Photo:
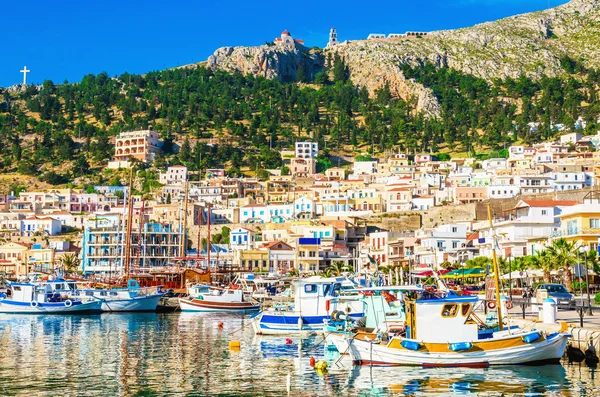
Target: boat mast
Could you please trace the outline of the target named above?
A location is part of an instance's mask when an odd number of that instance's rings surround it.
[[[208,227],[207,236],[207,270],[211,271],[210,270],[210,266],[211,246],[211,203],[207,203],[207,229]]]
[[[184,206],[183,221],[181,239],[181,258],[185,258],[186,239],[187,222],[188,200],[188,192],[189,194],[188,182],[186,178],[185,187]]]
[[[142,246],[142,242],[141,238],[142,234],[142,230],[143,214],[145,210],[145,202],[143,199],[139,217],[138,228],[138,248],[137,252],[136,261],[135,263],[139,265],[140,263],[141,252]]]
[[[132,190],[133,186],[133,169],[130,167],[129,190],[128,212],[127,217],[127,225],[125,239],[125,258],[124,262],[125,268],[125,274],[128,280],[129,278],[130,264],[131,256],[130,252],[131,246],[132,222],[133,204],[133,194]]]
[[[487,207],[489,224],[490,228],[492,247],[492,255],[493,265],[495,284],[496,302],[497,312],[499,331],[503,331],[503,323],[501,306],[500,285],[500,279],[499,275],[498,264],[496,254],[496,236],[495,231],[493,228],[493,223],[491,209],[491,205],[488,203]]]

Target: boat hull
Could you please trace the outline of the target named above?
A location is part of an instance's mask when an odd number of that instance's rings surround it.
[[[560,361],[565,349],[569,334],[562,333],[549,336],[535,343],[524,343],[515,345],[514,338],[521,338],[524,334],[498,340],[497,346],[504,344],[513,346],[488,350],[476,348],[472,351],[454,352],[431,352],[426,349],[421,349],[417,351],[399,348],[389,347],[391,345],[381,345],[368,340],[362,340],[348,337],[342,334],[332,334],[327,337],[341,352],[348,351],[353,361],[360,365],[399,365],[433,367],[486,367],[490,365],[506,365],[556,363]]]
[[[261,307],[259,304],[254,304],[247,302],[214,302],[203,300],[193,299],[195,300],[179,299],[179,304],[182,311],[187,312],[215,312],[228,313],[245,314],[259,311]]]
[[[146,311],[156,311],[159,302],[163,294],[156,294],[154,295],[143,296],[127,299],[110,299],[102,301],[102,311],[107,312],[123,312]]]
[[[297,312],[263,312],[254,318],[252,324],[254,330],[257,335],[279,335],[302,334],[316,334],[324,332],[323,328],[325,320],[330,320],[330,315],[308,316],[302,316]],[[360,319],[364,315],[361,313],[354,313],[349,315],[352,319]]]
[[[100,313],[102,309],[102,301],[79,302],[73,301],[69,304],[65,302],[46,302],[38,303],[33,305],[29,302],[16,302],[4,299],[4,300],[0,301],[0,313],[21,314],[73,314],[96,313]]]

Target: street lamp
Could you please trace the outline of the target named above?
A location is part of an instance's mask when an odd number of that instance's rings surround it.
[[[589,289],[589,274],[587,264],[587,256],[590,249],[589,245],[585,245],[585,246],[579,248],[579,250],[584,256],[585,269],[586,281],[586,290],[588,302],[588,315],[592,315],[591,302],[590,294]]]

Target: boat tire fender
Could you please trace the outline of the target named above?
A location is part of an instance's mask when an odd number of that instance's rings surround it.
[[[506,309],[510,310],[511,309],[513,308],[513,305],[511,301],[507,301],[505,304]]]
[[[72,301],[70,300],[66,300],[64,303],[66,307],[71,307],[72,305]]]
[[[494,301],[490,301],[487,303],[487,307],[490,309],[492,309],[496,308],[496,303]]]

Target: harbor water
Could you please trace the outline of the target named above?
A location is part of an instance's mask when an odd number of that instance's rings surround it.
[[[429,369],[402,367],[354,367],[344,358],[338,359],[339,354],[328,349],[319,336],[307,338],[254,336],[247,317],[196,313],[179,313],[167,314],[145,313],[109,314],[77,316],[0,315],[0,396],[7,396],[331,396],[600,396],[600,383],[594,371],[583,364],[534,367],[500,367],[485,369]],[[318,374],[309,364],[311,357],[330,362],[327,373]],[[228,343],[233,340],[241,341],[239,351],[230,349]],[[290,392],[286,391],[289,374]]]

